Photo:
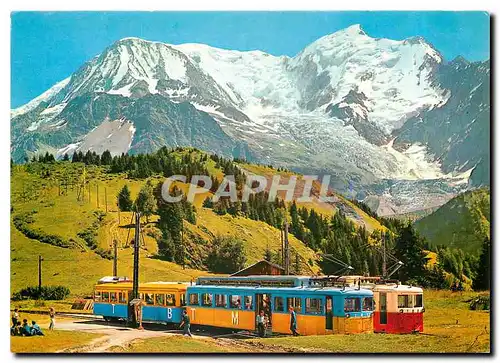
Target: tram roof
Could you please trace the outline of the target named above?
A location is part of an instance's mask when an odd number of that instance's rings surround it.
[[[318,295],[326,293],[333,293],[337,294],[359,296],[359,295],[366,296],[373,296],[373,291],[366,289],[357,289],[349,287],[342,288],[330,287],[283,287],[261,286],[230,286],[208,285],[194,285],[188,287],[188,293],[190,290],[203,291],[212,291],[216,290],[225,291],[250,292],[255,292],[255,291],[264,293],[269,292],[275,292],[299,294],[311,294]]]

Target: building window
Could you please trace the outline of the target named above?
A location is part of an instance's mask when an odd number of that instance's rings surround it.
[[[299,312],[302,310],[301,307],[301,301],[302,299],[298,297],[290,297],[292,298],[287,298],[287,303],[288,309],[290,306],[293,307],[295,312]]]
[[[102,301],[101,292],[97,291],[95,291],[94,296],[94,301],[96,302],[100,302]]]
[[[411,299],[412,300],[409,295],[398,295],[398,308],[409,308],[413,307]]]
[[[422,294],[419,294],[415,295],[415,302],[414,307],[418,308],[423,307],[423,296]]]
[[[240,309],[241,307],[241,296],[237,295],[230,295],[229,298],[230,308],[236,309]]]
[[[124,292],[120,292],[118,295],[118,299],[119,303],[126,303],[127,301],[126,293]]]
[[[165,295],[163,294],[156,294],[155,297],[156,301],[156,305],[163,306],[164,306],[165,302]]]
[[[371,297],[367,297],[363,298],[362,310],[365,311],[372,311],[373,309],[373,298]]]
[[[198,294],[189,294],[189,305],[199,305],[199,298]]]
[[[175,306],[175,294],[171,293],[173,294],[168,294],[164,295],[166,296],[165,302],[166,300],[166,306]]]
[[[154,294],[150,293],[145,293],[145,301],[147,305],[154,305]]]
[[[212,306],[213,296],[213,294],[207,293],[203,293],[201,298],[202,300],[202,306]]]
[[[244,306],[245,310],[251,310],[253,306],[253,296],[245,296],[244,299]]]
[[[306,309],[306,313],[321,313],[322,311],[322,303],[321,299],[317,298],[306,298],[305,303],[306,303],[305,307]]]
[[[110,302],[112,303],[116,303],[117,301],[117,293],[115,292],[110,292]]]
[[[344,311],[347,312],[359,312],[360,310],[360,299],[358,298],[345,298],[344,303]]]
[[[109,302],[109,292],[103,292],[102,295],[102,301],[105,302]]]
[[[284,312],[284,298],[282,297],[275,297],[274,300],[274,311],[277,312]]]
[[[227,305],[227,299],[226,295],[220,294],[216,294],[215,297],[216,302],[215,300],[216,307],[221,307],[225,308]]]

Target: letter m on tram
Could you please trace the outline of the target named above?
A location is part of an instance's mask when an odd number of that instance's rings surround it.
[[[239,323],[239,318],[238,311],[233,311],[231,312],[232,320],[232,324],[234,325],[238,325]]]

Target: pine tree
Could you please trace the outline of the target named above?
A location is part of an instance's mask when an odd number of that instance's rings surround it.
[[[473,286],[474,290],[490,290],[490,274],[491,252],[491,245],[490,238],[487,237],[483,242],[481,254],[479,258],[479,262],[477,268],[476,276],[473,282]]]
[[[415,280],[418,282],[422,282],[426,272],[425,266],[428,259],[423,249],[423,243],[422,239],[413,228],[412,224],[409,222],[399,231],[399,235],[396,240],[395,250],[395,254],[404,264],[400,271],[400,280],[405,282],[411,279]]]
[[[133,206],[133,200],[132,202],[130,191],[127,185],[124,185],[124,186],[120,191],[117,196],[117,203],[120,210],[121,211],[131,211]]]
[[[149,223],[149,218],[154,212],[156,208],[156,200],[153,191],[153,187],[151,181],[147,181],[145,185],[141,189],[135,201],[135,210],[146,216],[147,223]]]

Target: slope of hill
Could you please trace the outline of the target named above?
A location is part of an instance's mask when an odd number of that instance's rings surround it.
[[[460,248],[465,251],[478,254],[481,250],[481,245],[485,238],[490,236],[490,192],[488,188],[482,188],[463,193],[451,200],[431,214],[415,222],[414,226],[421,235],[427,238],[430,244],[434,246],[441,245]]]

